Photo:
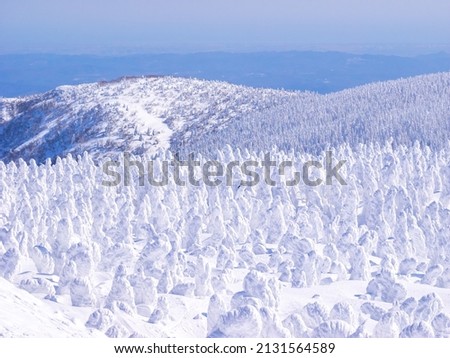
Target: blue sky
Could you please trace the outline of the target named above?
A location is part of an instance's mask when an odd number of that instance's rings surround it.
[[[369,45],[381,44],[418,46],[433,44],[450,44],[450,0],[444,0],[158,0],[0,0],[0,52],[70,52],[74,53],[136,51],[164,52],[220,50],[246,51],[251,50],[290,50],[318,47],[352,46],[356,44]]]

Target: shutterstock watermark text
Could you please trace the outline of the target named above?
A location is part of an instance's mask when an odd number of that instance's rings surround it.
[[[181,160],[176,155],[170,160],[155,159],[151,160],[145,160],[134,157],[129,153],[124,153],[122,160],[110,160],[102,164],[103,175],[102,185],[110,187],[121,185],[127,186],[134,185],[143,186],[148,185],[161,187],[173,184],[180,186],[192,185],[198,187],[203,184],[210,187],[238,185],[251,187],[263,183],[270,186],[284,185],[293,186],[304,184],[311,187],[336,184],[343,185],[347,184],[340,172],[346,162],[345,160],[334,160],[332,151],[327,151],[322,161],[318,160],[310,160],[300,163],[293,160],[276,161],[269,153],[265,153],[264,158],[259,160],[255,159],[242,161],[234,160],[225,163],[217,160],[199,160],[191,153],[186,160]]]

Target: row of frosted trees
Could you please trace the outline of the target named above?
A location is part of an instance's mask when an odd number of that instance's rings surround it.
[[[114,320],[116,311],[147,317],[151,324],[170,319],[167,294],[201,298],[210,297],[206,336],[449,336],[449,318],[443,312],[444,306],[438,295],[431,293],[418,301],[408,293],[406,282],[413,281],[428,287],[450,288],[450,242],[448,235],[450,216],[449,147],[436,152],[418,145],[410,148],[372,145],[351,149],[349,145],[340,147],[332,153],[337,160],[347,160],[341,172],[347,183],[310,187],[303,184],[286,186],[276,169],[272,174],[278,185],[270,186],[264,183],[249,187],[239,185],[239,180],[212,188],[201,182],[199,186],[175,186],[171,172],[169,184],[163,187],[139,186],[138,171],[133,169],[131,185],[104,186],[105,172],[87,155],[74,159],[70,157],[39,165],[24,162],[0,164],[0,275],[29,292],[57,301],[69,294],[73,306],[88,306],[95,309],[86,326],[100,329],[110,336],[123,336],[135,334]],[[282,291],[288,287],[296,289],[330,284],[344,280],[360,280],[368,282],[366,292],[361,292],[362,303],[356,307],[344,302],[333,308],[324,307],[320,302],[312,302],[302,310],[285,316],[279,315],[279,303],[286,298]],[[229,147],[217,155],[223,164],[250,159],[261,162],[265,155],[233,150]],[[274,161],[292,160],[297,171],[313,156],[275,151],[271,154]],[[173,159],[171,153],[161,152],[152,164],[160,174],[163,170],[162,161]],[[110,292],[105,296],[97,286],[99,274],[111,282]],[[367,331],[362,322],[369,318],[377,322],[375,331]],[[239,279],[243,290],[235,292],[229,289]],[[237,268],[246,273],[242,277],[235,274]],[[182,177],[187,180],[188,172],[182,172]]]

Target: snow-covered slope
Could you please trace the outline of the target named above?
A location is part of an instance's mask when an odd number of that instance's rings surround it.
[[[73,337],[100,337],[99,331],[86,329],[84,323],[89,314],[88,309],[83,312],[71,310],[69,306],[64,309],[59,309],[56,304],[50,301],[37,298],[24,290],[18,288],[4,279],[0,277],[0,337]]]
[[[257,151],[262,150],[269,150],[275,145],[280,149],[287,151],[292,150],[318,153],[331,146],[337,147],[345,142],[354,148],[360,143],[384,143],[392,138],[395,144],[412,145],[415,141],[432,148],[439,149],[446,145],[450,136],[450,73],[440,73],[386,82],[376,83],[321,96],[293,97],[282,105],[248,116],[244,120],[236,119],[229,122],[222,130],[212,131],[191,140],[173,144],[182,152],[200,152],[213,157],[216,150],[228,144]]]
[[[87,151],[97,158],[127,151],[137,154],[152,153],[158,148],[169,149],[171,137],[181,131],[187,136],[195,130],[197,136],[200,129],[206,132],[234,118],[242,118],[250,113],[273,107],[284,102],[291,97],[302,97],[307,95],[281,91],[256,89],[216,82],[211,82],[188,79],[164,77],[141,77],[137,78],[123,78],[117,81],[73,86],[63,86],[41,95],[15,99],[0,99],[0,160],[34,159],[42,163],[45,159],[70,154],[77,155]]]

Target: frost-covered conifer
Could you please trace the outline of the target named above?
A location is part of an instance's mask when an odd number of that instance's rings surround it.
[[[209,263],[204,261],[204,260],[200,255],[197,260],[196,270],[195,277],[195,296],[208,296],[212,293],[211,282],[211,269]]]
[[[291,335],[291,337],[300,338],[304,338],[308,337],[308,328],[303,321],[303,320],[299,314],[294,313],[290,315],[282,322],[282,323],[284,327],[288,329]]]
[[[218,327],[219,322],[221,315],[226,313],[228,310],[224,301],[220,296],[215,294],[210,297],[207,313],[207,336],[214,332]]]
[[[118,304],[124,304],[127,306],[127,310],[129,309],[133,311],[135,308],[135,300],[134,291],[127,276],[127,272],[125,266],[121,263],[117,268],[113,279],[111,289],[105,301],[105,306],[108,308],[112,308]]]
[[[261,332],[262,326],[261,316],[256,308],[252,306],[243,306],[223,314],[220,318],[216,335],[232,338],[242,338],[259,337]]]
[[[302,318],[305,323],[309,328],[313,329],[320,325],[321,323],[329,320],[329,311],[326,306],[319,302],[315,302],[313,303],[309,303],[303,307],[300,314]]]
[[[166,297],[162,296],[161,295],[158,299],[156,307],[150,316],[149,321],[149,323],[156,323],[160,321],[165,320],[168,316],[169,312],[168,303]]]
[[[350,260],[351,262],[350,276],[350,280],[361,280],[365,281],[369,280],[370,276],[370,266],[369,261],[365,252],[362,247],[357,247],[352,255]]]
[[[0,259],[0,276],[1,276],[8,280],[12,278],[18,272],[20,263],[20,255],[17,249],[11,248],[2,255]]]

